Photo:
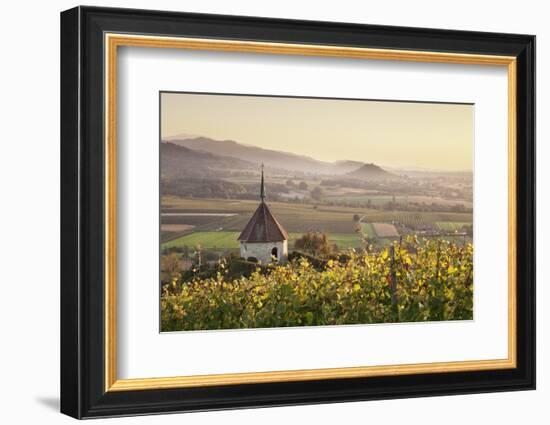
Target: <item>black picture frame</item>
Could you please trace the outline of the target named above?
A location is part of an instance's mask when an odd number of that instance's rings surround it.
[[[77,7],[61,13],[61,366],[61,412],[76,418],[81,418],[306,404],[535,389],[535,37],[530,35],[488,33],[261,18],[91,7]],[[517,367],[512,369],[286,382],[132,391],[105,392],[104,295],[104,195],[105,171],[103,138],[104,134],[104,32],[131,33],[287,43],[302,43],[339,46],[516,56],[517,63]]]

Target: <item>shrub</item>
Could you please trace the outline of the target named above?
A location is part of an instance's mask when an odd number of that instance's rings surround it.
[[[315,232],[307,232],[295,241],[295,249],[315,256],[326,256],[331,253],[332,248],[330,245],[328,237],[325,233]]]

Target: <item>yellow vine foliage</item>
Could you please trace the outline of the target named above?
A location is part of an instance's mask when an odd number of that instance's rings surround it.
[[[269,273],[261,273],[258,268],[250,277],[227,281],[222,270],[215,278],[180,282],[176,276],[161,297],[161,331],[226,329],[355,324],[455,320],[473,319],[473,245],[460,244],[444,240],[417,240],[414,236],[378,252],[360,253],[350,250],[349,261],[342,262],[330,259],[322,270],[316,269],[305,259],[282,265],[273,265]]]

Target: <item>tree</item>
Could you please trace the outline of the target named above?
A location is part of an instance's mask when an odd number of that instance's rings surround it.
[[[322,198],[324,194],[324,193],[323,189],[319,186],[316,186],[310,193],[311,198],[317,201],[320,201]]]
[[[295,248],[300,251],[316,256],[325,256],[331,253],[332,248],[329,242],[328,238],[326,234],[321,232],[307,232],[295,241]]]
[[[302,181],[303,182],[300,182],[298,187],[299,187],[300,190],[308,190],[308,186],[306,182]]]
[[[170,254],[162,257],[161,262],[161,278],[162,282],[170,282],[179,279],[181,276],[182,269],[181,265],[181,261],[179,257],[175,252]]]
[[[294,187],[296,186],[293,180],[292,179],[288,179],[286,182],[286,186],[290,187]]]

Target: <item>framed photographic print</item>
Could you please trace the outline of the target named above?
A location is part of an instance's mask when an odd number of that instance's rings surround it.
[[[78,7],[61,13],[61,181],[62,203],[61,360],[61,412],[79,418],[533,389],[535,385],[535,269],[534,36],[120,9]]]

